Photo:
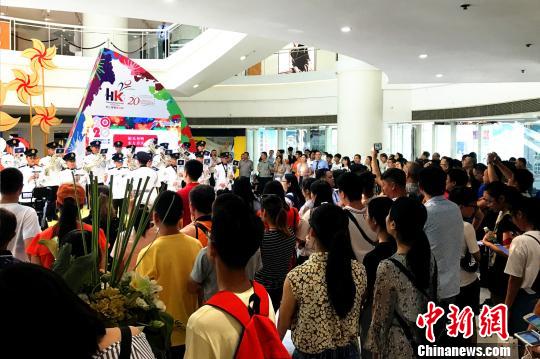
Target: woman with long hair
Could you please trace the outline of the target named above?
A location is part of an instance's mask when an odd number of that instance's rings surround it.
[[[373,316],[367,339],[366,348],[380,358],[416,358],[416,349],[406,333],[410,333],[415,343],[419,343],[424,333],[416,324],[416,320],[419,314],[425,313],[428,301],[435,301],[437,294],[437,271],[435,261],[431,253],[430,245],[423,228],[427,219],[427,212],[425,206],[413,199],[401,197],[394,202],[386,219],[386,227],[389,235],[396,239],[398,252],[391,257],[380,262],[377,270],[373,298]]]
[[[0,306],[3,310],[2,321],[10,324],[0,326],[0,335],[4,343],[9,343],[10,348],[4,347],[5,355],[12,349],[21,358],[43,358],[116,359],[120,358],[120,348],[131,339],[131,358],[147,359],[155,358],[144,333],[135,327],[107,328],[94,310],[70,289],[59,275],[54,272],[35,265],[25,263],[15,265],[0,271]],[[41,308],[38,313],[29,309],[35,307],[37,297]],[[23,332],[29,337],[19,335]]]
[[[79,184],[69,184],[67,183],[60,186],[57,192],[56,199],[56,207],[60,213],[58,222],[33,238],[26,250],[31,262],[50,269],[55,259],[47,246],[39,243],[42,240],[51,240],[56,237],[58,238],[58,243],[62,244],[65,236],[70,232],[77,229],[81,230],[81,224],[79,216],[79,208],[84,205],[85,199],[85,190]],[[99,240],[101,267],[104,267],[106,239],[103,230],[99,229]],[[92,232],[92,226],[85,223],[83,223],[82,230]]]
[[[342,167],[341,165],[341,169],[346,171],[350,171],[351,162],[349,157],[348,156],[344,156],[341,161]]]
[[[255,212],[259,211],[261,208],[261,206],[253,191],[249,178],[245,177],[239,177],[234,180],[233,188],[232,189],[232,193],[242,198],[247,205]]]
[[[263,198],[261,216],[265,226],[265,231],[263,240],[261,244],[260,251],[262,262],[262,268],[255,274],[255,279],[265,287],[269,294],[274,308],[279,308],[282,295],[283,285],[294,252],[296,239],[295,235],[289,228],[287,224],[287,213],[283,206],[282,200],[277,195],[271,195]]]
[[[285,196],[285,192],[280,182],[276,181],[270,181],[265,187],[263,192],[262,199],[266,198],[265,197],[274,195],[278,197],[282,201],[283,207],[287,214],[287,226],[296,234],[300,221],[300,217],[297,209],[287,203]]]
[[[286,192],[286,200],[290,201],[289,204],[299,210],[305,203],[305,199],[300,188],[298,181],[295,175],[291,174],[285,174],[285,175],[281,182]]]
[[[281,155],[277,155],[275,159],[274,166],[274,179],[277,180],[281,180],[285,173],[286,167],[283,161],[283,157]]]
[[[309,177],[311,178],[306,178],[301,184],[302,189],[302,193],[305,199],[305,201],[304,205],[300,208],[299,213],[301,217],[309,210],[313,208],[313,197],[311,193],[311,186],[316,180],[316,179]]]
[[[302,154],[297,160],[298,164],[296,166],[296,174],[300,185],[303,181],[311,176],[311,169],[307,162],[308,159],[306,154]]]
[[[343,209],[332,204],[328,203],[315,208],[310,219],[310,235],[315,245],[315,251],[309,261],[291,270],[285,280],[278,324],[278,331],[281,337],[284,337],[288,329],[292,329],[292,339],[295,346],[293,358],[359,358],[358,338],[359,330],[359,322],[362,300],[366,287],[366,275],[363,265],[356,260],[352,251],[348,226],[348,219]]]

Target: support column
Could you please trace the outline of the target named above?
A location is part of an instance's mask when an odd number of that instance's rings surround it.
[[[105,42],[101,47],[95,49],[83,50],[83,56],[97,56],[102,46],[103,47],[107,47],[114,51],[119,52],[118,50],[113,47],[111,43],[114,43],[115,46],[124,51],[129,51],[127,31],[128,27],[128,19],[120,17],[103,14],[99,14],[83,13],[83,25],[91,28],[84,30],[82,45],[84,47],[93,47]],[[114,28],[118,30],[109,30]],[[120,52],[121,54],[126,55],[125,53]]]
[[[337,149],[343,156],[352,156],[356,153],[361,154],[363,158],[370,153],[374,143],[383,141],[383,114],[382,72],[368,64],[345,56],[340,55],[338,63],[338,113],[337,120],[338,124]]]

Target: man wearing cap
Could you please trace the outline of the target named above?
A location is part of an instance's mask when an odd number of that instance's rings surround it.
[[[16,138],[12,138],[6,141],[7,147],[7,154],[3,155],[1,159],[1,163],[4,168],[18,168],[24,165],[26,165],[26,161],[23,156],[24,156],[23,152],[19,152],[18,147],[19,149],[20,140]],[[20,150],[23,151],[23,149],[21,146]]]
[[[168,164],[168,160],[166,157],[166,151],[168,150],[169,144],[170,143],[161,143],[157,146],[156,147],[156,151],[153,157],[152,162],[152,167],[158,170],[158,171],[162,170],[166,168]]]
[[[180,184],[179,175],[177,171],[177,161],[181,155],[178,153],[172,153],[165,156],[165,160],[166,166],[159,169],[158,173],[158,177],[159,183],[165,184],[167,190],[176,191],[180,188]]]
[[[84,157],[83,163],[83,167],[86,172],[92,172],[93,176],[97,177],[98,184],[103,184],[105,175],[106,167],[106,161],[105,156],[100,153],[101,141],[95,140],[90,143],[92,153]]]
[[[137,167],[136,162],[134,158],[136,147],[135,145],[127,145],[126,148],[125,161],[124,159],[125,164],[125,168],[126,167],[131,171],[135,170]]]
[[[113,162],[114,166],[108,169],[106,173],[105,179],[105,183],[110,187],[112,181],[112,191],[113,205],[114,209],[118,212],[120,206],[124,198],[127,182],[130,174],[130,170],[126,167],[124,167],[124,162],[125,156],[121,153],[113,153],[111,160]]]
[[[203,172],[198,181],[200,185],[201,184],[209,185],[209,181],[211,176],[210,169],[210,163],[209,158],[205,158],[204,152],[200,151],[199,151],[195,153],[195,159],[203,164]],[[207,162],[205,165],[205,161]]]
[[[115,141],[113,144],[114,150],[111,152],[107,154],[107,168],[110,168],[116,166],[114,165],[114,161],[112,158],[115,154],[119,153],[120,154],[125,155],[124,151],[123,150],[123,142],[121,141]]]
[[[23,175],[23,189],[19,201],[21,204],[30,205],[32,202],[32,193],[35,187],[42,187],[44,180],[44,172],[43,168],[38,165],[38,160],[37,156],[38,150],[36,149],[29,149],[25,151],[28,164],[23,166],[19,169]]]
[[[43,186],[51,189],[50,196],[47,201],[46,219],[50,221],[56,218],[56,195],[60,182],[59,175],[63,168],[64,163],[61,157],[62,154],[56,154],[56,149],[59,148],[59,144],[53,141],[46,144],[47,150],[47,156],[40,159],[39,164],[44,169],[44,179]]]
[[[84,170],[77,168],[76,159],[76,154],[72,152],[65,154],[63,158],[66,164],[66,168],[60,172],[60,184],[69,183],[73,183],[73,176],[75,176],[75,182],[79,184],[83,187],[91,182],[88,175]]]
[[[139,193],[140,194],[148,177],[148,181],[144,193],[142,193],[142,203],[146,203],[147,199],[150,198],[149,205],[152,205],[157,195],[158,189],[160,186],[158,179],[157,171],[148,167],[151,163],[152,159],[152,155],[147,152],[140,151],[134,156],[139,167],[130,173],[133,180],[133,193],[134,195],[140,182]]]
[[[229,153],[225,152],[220,154],[221,163],[216,166],[214,175],[215,181],[215,190],[228,189],[230,190],[232,187],[232,180],[234,177],[234,170],[232,164],[229,164]]]

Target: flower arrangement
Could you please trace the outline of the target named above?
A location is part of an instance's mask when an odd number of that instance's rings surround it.
[[[119,226],[117,238],[110,238],[111,210],[107,219],[106,228],[106,249],[115,240],[114,250],[111,254],[112,261],[109,262],[109,256],[107,252],[102,253],[99,246],[99,217],[100,199],[96,177],[91,176],[89,189],[90,209],[92,216],[92,232],[89,244],[83,231],[80,232],[85,255],[77,257],[72,256],[72,245],[68,243],[62,244],[58,239],[39,242],[48,247],[55,259],[52,269],[63,277],[69,287],[96,311],[107,327],[128,326],[142,327],[156,357],[165,359],[170,343],[170,339],[174,322],[173,318],[165,312],[165,305],[159,298],[159,293],[162,289],[156,281],[133,272],[128,272],[124,263],[129,263],[134,253],[135,248],[142,235],[142,229],[149,223],[151,211],[139,213],[148,180],[142,185],[140,181],[135,188],[132,179],[128,182],[119,216]],[[134,232],[134,224],[136,216],[141,216],[141,230]],[[75,197],[79,211],[80,228],[83,228],[80,210],[82,203]],[[128,243],[133,232],[134,233],[133,246],[129,249]],[[112,209],[112,197],[105,205]],[[148,206],[149,195],[144,205]],[[113,180],[111,179],[111,192]]]

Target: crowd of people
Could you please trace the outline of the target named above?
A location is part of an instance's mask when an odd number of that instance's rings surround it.
[[[231,162],[228,154],[223,154],[209,176],[203,145],[192,160],[186,155],[181,177],[172,188],[165,182],[153,199],[151,220],[146,227],[139,217],[135,222],[135,231],[142,234],[133,258],[123,264],[140,274],[155,279],[164,290],[159,294],[174,322],[169,358],[234,358],[246,326],[223,302],[223,293],[229,293],[229,304],[268,318],[279,341],[290,331],[294,349],[293,358],[415,358],[417,345],[425,341],[424,331],[415,324],[418,315],[424,313],[430,300],[447,310],[451,305],[470,306],[477,315],[482,304],[508,306],[508,329],[511,334],[527,329],[523,315],[540,309],[540,200],[533,187],[534,177],[523,158],[504,161],[492,152],[483,164],[473,152],[460,160],[424,152],[415,160],[407,160],[399,153],[389,156],[374,150],[363,162],[359,154],[350,157],[316,151],[263,151],[256,167],[245,152],[238,163]],[[28,179],[17,168],[4,168],[0,174],[0,306],[8,311],[0,335],[21,353],[35,350],[60,357],[119,358],[124,336],[131,336],[131,358],[153,358],[144,334],[136,328],[105,328],[99,317],[64,285],[62,279],[49,270],[56,259],[45,242],[56,236],[59,242],[80,245],[81,236],[73,236],[73,231],[91,230],[92,215],[81,225],[78,219],[78,205],[87,202],[83,184],[60,184],[54,198],[58,219],[43,231],[35,210],[19,201]],[[477,338],[454,338],[442,333],[437,338],[437,345],[475,345]],[[110,254],[115,240],[110,237],[106,249],[105,230],[100,230],[100,259]],[[136,154],[137,168],[152,167],[152,155]],[[104,201],[112,195],[105,180],[98,190]],[[117,219],[118,213],[113,209],[104,208],[100,215]],[[481,304],[480,287],[488,288],[490,296]],[[36,308],[36,300],[42,304],[41,315],[29,309]],[[123,158],[116,156],[114,161],[123,167]],[[32,338],[32,346],[23,346],[27,338]],[[136,178],[152,177],[139,172]],[[141,213],[151,209],[143,206]]]

